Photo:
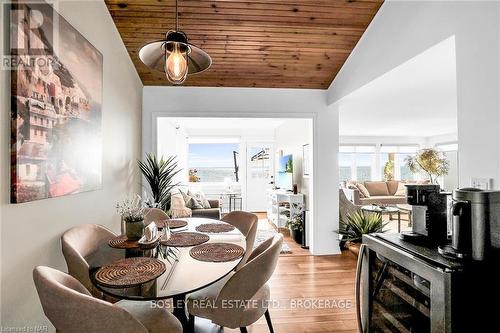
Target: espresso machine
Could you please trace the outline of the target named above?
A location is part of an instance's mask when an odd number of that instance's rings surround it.
[[[470,258],[476,261],[485,261],[496,252],[500,252],[500,191],[484,190],[473,188],[458,189],[453,191],[453,203],[451,211],[452,217],[452,229],[451,244],[445,245],[438,248],[439,253],[447,257],[458,259],[463,259]]]
[[[423,242],[431,244],[442,244],[446,242],[448,237],[447,218],[447,196],[451,193],[441,192],[439,185],[416,185],[405,185],[407,189],[407,203],[412,206],[412,231],[400,233],[400,239],[412,242]]]

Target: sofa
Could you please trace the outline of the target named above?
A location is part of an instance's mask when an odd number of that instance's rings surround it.
[[[192,217],[195,217],[208,218],[220,220],[221,216],[220,208],[220,204],[219,200],[208,200],[209,204],[210,204],[211,208],[209,208],[191,209],[192,213]]]
[[[406,204],[406,193],[401,190],[405,183],[398,181],[373,181],[357,182],[352,181],[343,183],[342,188],[347,198],[356,205],[369,205],[373,204],[384,205],[389,205]],[[370,195],[363,195],[357,185],[357,184],[361,184],[365,187],[369,194]]]

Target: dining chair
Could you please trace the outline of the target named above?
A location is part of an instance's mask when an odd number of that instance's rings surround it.
[[[62,251],[67,265],[69,274],[79,281],[96,297],[102,297],[102,293],[95,288],[90,280],[89,273],[89,266],[85,258],[96,251],[103,243],[107,243],[109,239],[117,235],[104,226],[93,224],[85,224],[69,229],[63,234],[61,238]]]
[[[145,217],[144,222],[146,226],[150,224],[151,222],[156,221],[165,220],[170,218],[168,214],[165,213],[162,209],[156,208],[146,208],[145,213]]]
[[[246,238],[246,252],[236,269],[240,269],[247,261],[252,251],[255,242],[258,225],[258,219],[257,215],[248,212],[240,211],[234,211],[225,215],[222,219],[222,221],[230,224],[237,228]]]
[[[135,333],[182,332],[182,325],[166,308],[154,306],[151,302],[121,301],[113,304],[93,297],[81,283],[70,275],[49,267],[39,266],[33,270],[33,278],[45,315],[55,327],[57,332],[67,333],[80,332],[106,333],[110,332]]]
[[[246,327],[252,324],[264,315],[271,333],[274,333],[268,309],[268,305],[270,298],[270,288],[267,282],[272,275],[276,267],[284,238],[280,233],[260,244],[251,254],[247,262],[243,267],[208,287],[188,295],[187,305],[190,329],[194,330],[195,316],[205,318],[220,326],[234,329],[239,327],[242,333],[247,333]],[[236,306],[223,306],[231,303]]]

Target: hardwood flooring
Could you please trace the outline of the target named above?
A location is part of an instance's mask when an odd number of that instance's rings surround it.
[[[333,332],[353,333],[357,331],[354,291],[354,281],[356,260],[348,251],[336,256],[311,256],[307,250],[301,249],[288,235],[285,239],[292,249],[293,253],[280,256],[277,268],[270,281],[272,299],[280,302],[280,307],[270,308],[271,319],[276,333]],[[222,330],[208,321],[196,318],[196,332],[226,332],[237,333],[239,329],[234,330],[226,328]],[[264,316],[254,324],[248,327],[248,333],[269,333]],[[300,300],[305,304],[314,300],[330,301],[331,307],[327,308],[318,303],[316,308],[291,307],[292,304],[299,305]],[[335,301],[337,306],[333,306]]]

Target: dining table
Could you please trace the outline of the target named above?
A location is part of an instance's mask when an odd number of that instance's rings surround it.
[[[90,279],[95,287],[104,294],[120,300],[147,301],[156,301],[157,304],[172,299],[173,313],[179,320],[183,326],[184,332],[188,332],[188,321],[185,310],[185,301],[188,294],[204,288],[222,279],[232,272],[241,261],[243,256],[235,260],[223,262],[213,262],[203,261],[193,258],[190,253],[191,246],[187,247],[176,247],[166,246],[161,244],[151,249],[143,250],[139,248],[127,249],[113,248],[106,242],[99,246],[97,250],[85,258],[89,265]],[[165,272],[150,281],[140,284],[127,287],[112,287],[100,283],[96,277],[96,273],[103,267],[114,263],[121,259],[133,257],[146,257],[155,258],[165,263],[166,268]],[[209,236],[207,243],[228,243],[238,245],[247,252],[245,236],[235,227],[232,231],[213,233],[203,233]],[[188,226],[171,230],[172,235],[179,232],[197,232],[196,227],[201,225],[214,223],[221,224],[226,224],[218,220],[203,218],[184,218]]]

